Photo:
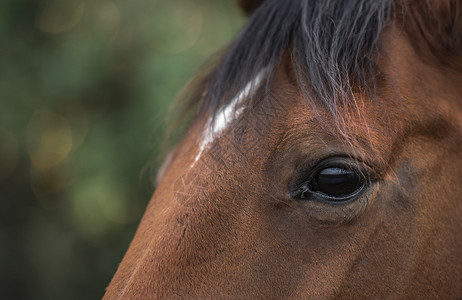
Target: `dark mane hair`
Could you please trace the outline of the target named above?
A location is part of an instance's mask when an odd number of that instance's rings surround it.
[[[226,105],[250,82],[265,68],[266,72],[262,97],[268,97],[270,84],[274,74],[285,54],[289,57],[300,89],[304,93],[308,103],[315,109],[320,104],[330,111],[337,125],[340,134],[349,139],[345,121],[339,112],[354,111],[355,99],[352,92],[359,92],[374,99],[380,70],[376,63],[379,54],[383,48],[380,39],[383,29],[398,22],[417,53],[424,59],[436,61],[438,67],[447,67],[462,73],[462,3],[458,0],[252,0],[238,1],[247,12],[253,11],[246,25],[238,36],[221,54],[207,62],[200,72],[184,90],[178,100],[188,100],[183,104],[183,111],[166,133],[165,151],[182,136],[189,122],[182,121],[200,120],[204,116],[215,116],[222,106]],[[345,106],[353,110],[345,110]]]
[[[284,53],[290,54],[294,70],[301,88],[306,94],[308,101],[320,103],[326,107],[335,115],[340,104],[345,104],[352,99],[353,87],[367,93],[373,93],[375,87],[376,67],[374,59],[379,48],[379,35],[388,22],[393,11],[393,0],[303,0],[266,0],[250,17],[239,37],[231,44],[214,69],[196,86],[187,108],[198,106],[198,113],[212,110],[215,114],[220,106],[224,105],[263,69],[267,69],[266,86],[267,91],[274,73]]]
[[[412,45],[422,57],[438,60],[448,66],[462,69],[462,62],[451,58],[462,56],[462,5],[456,0],[441,0],[437,1],[413,0],[264,0],[260,6],[251,14],[247,23],[236,40],[226,49],[216,63],[211,63],[205,76],[198,76],[186,90],[189,94],[185,112],[194,111],[197,118],[210,113],[214,116],[221,107],[226,104],[253,79],[257,76],[262,69],[266,70],[264,94],[268,97],[270,84],[284,54],[288,54],[299,85],[309,102],[315,109],[318,104],[326,107],[334,117],[340,130],[344,129],[338,121],[338,112],[344,111],[345,106],[355,106],[354,91],[373,97],[376,90],[376,83],[380,70],[375,62],[381,49],[380,36],[384,28],[390,24],[399,20]]]

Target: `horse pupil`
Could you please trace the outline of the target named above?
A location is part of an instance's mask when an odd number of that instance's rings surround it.
[[[346,169],[337,167],[331,167],[323,170],[316,176],[316,191],[318,191],[332,197],[341,197],[349,195],[354,193],[360,188],[362,183],[361,176],[355,172],[351,170]]]

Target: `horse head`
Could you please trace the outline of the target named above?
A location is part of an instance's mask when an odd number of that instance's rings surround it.
[[[187,132],[171,153],[159,176],[159,184],[127,253],[106,292],[105,299],[237,298],[242,299],[362,297],[373,298],[456,298],[462,295],[462,4],[457,0],[420,1],[416,0],[347,0],[343,1],[281,0],[251,1],[239,0],[249,19],[239,37],[226,49],[212,71],[199,79],[186,106],[194,109],[194,117]]]

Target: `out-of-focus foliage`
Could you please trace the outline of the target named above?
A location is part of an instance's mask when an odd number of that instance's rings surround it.
[[[165,114],[172,100],[205,58],[229,42],[243,22],[243,18],[230,0],[1,0],[0,5],[0,286],[3,299],[99,299],[127,248],[153,190],[150,175],[140,176],[144,167],[159,154]]]

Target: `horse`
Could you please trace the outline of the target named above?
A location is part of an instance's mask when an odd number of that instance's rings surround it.
[[[459,0],[324,0],[239,0],[238,4],[247,16],[247,23],[234,41],[198,75],[187,91],[184,106],[190,117],[187,130],[168,156],[158,175],[158,186],[148,206],[133,240],[105,293],[104,299],[294,299],[364,298],[411,299],[435,298],[454,299],[462,297],[462,4]]]

